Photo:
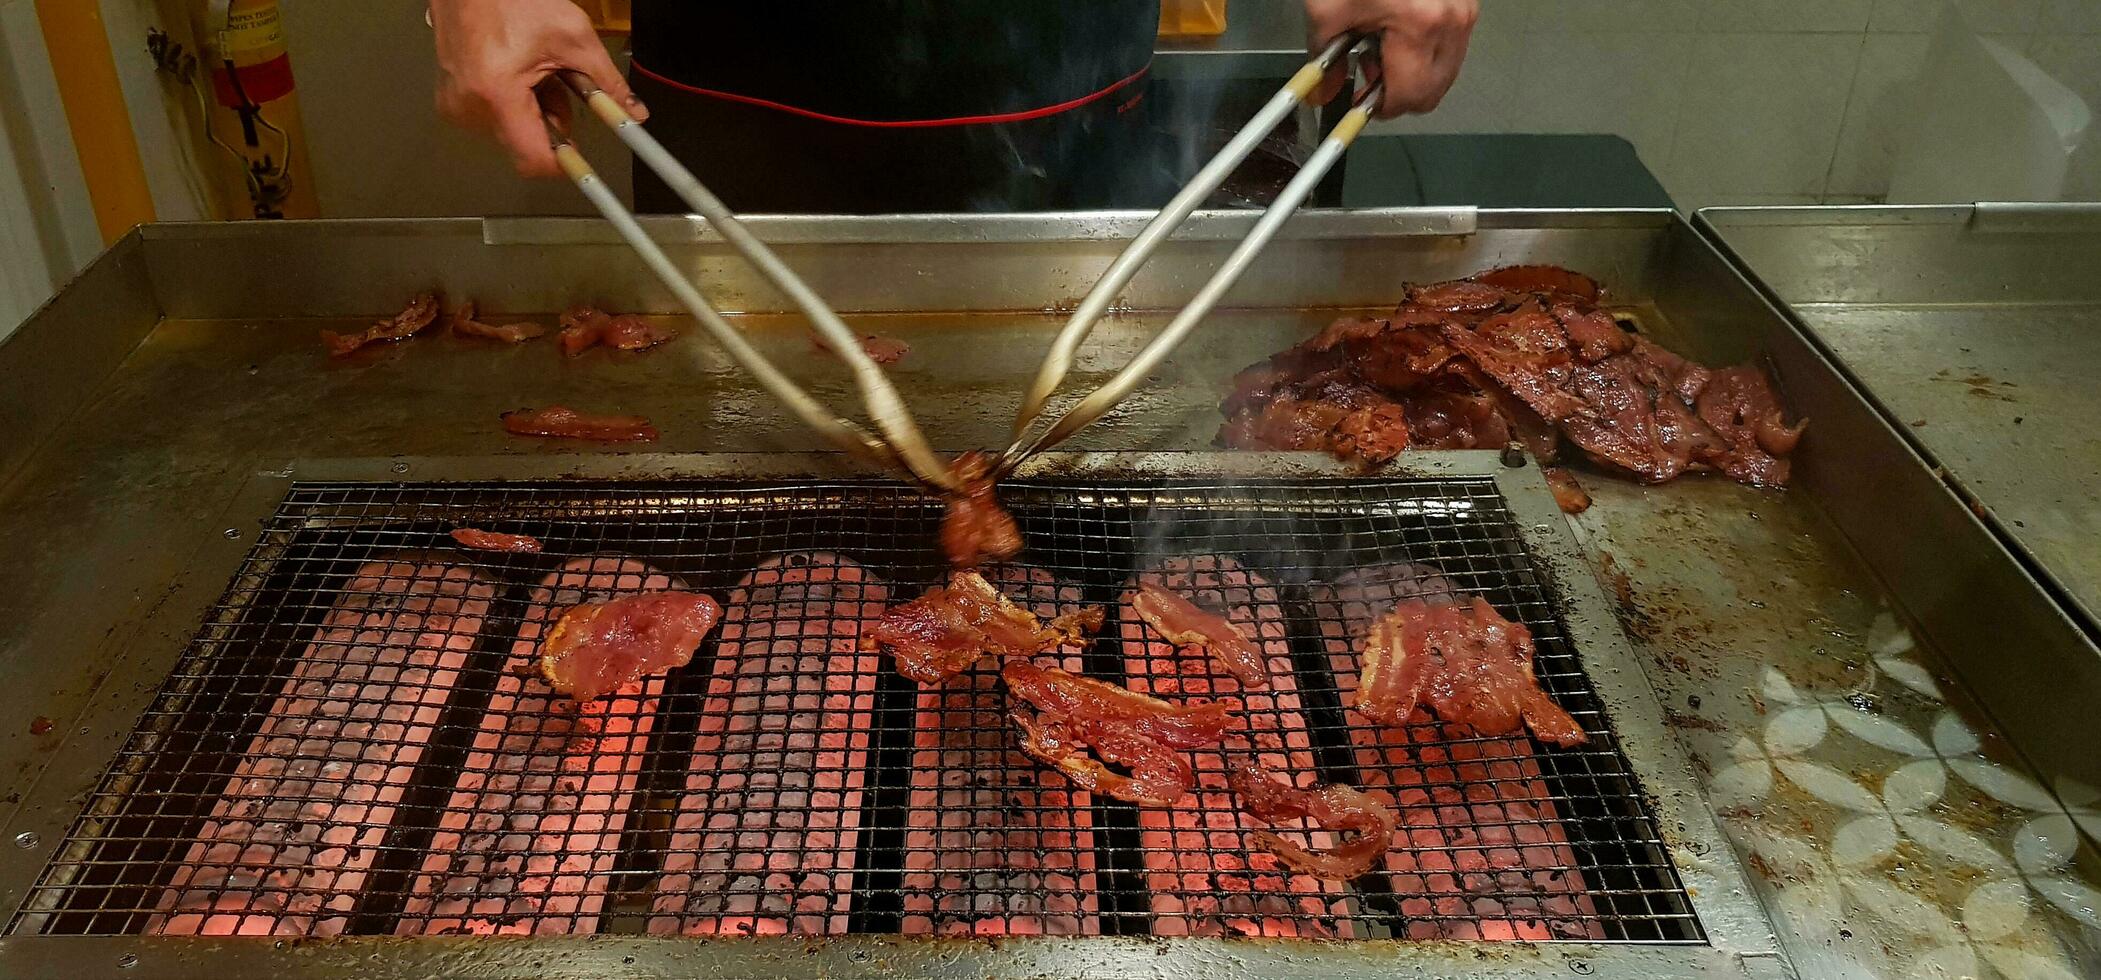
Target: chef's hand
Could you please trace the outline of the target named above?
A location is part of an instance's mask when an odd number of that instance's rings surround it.
[[[1306,0],[1312,50],[1320,50],[1336,37],[1351,32],[1380,34],[1377,63],[1366,63],[1369,78],[1386,82],[1383,98],[1375,113],[1379,119],[1434,109],[1457,78],[1479,10],[1477,0]],[[1322,104],[1334,97],[1346,80],[1341,67],[1333,71],[1317,98]]]
[[[570,0],[429,0],[440,77],[435,97],[439,112],[458,125],[490,133],[505,147],[521,176],[548,177],[560,175],[543,120],[543,104],[557,119],[566,121],[571,107],[554,74],[559,70],[581,71],[638,119],[647,119],[647,112],[613,64],[586,14]]]

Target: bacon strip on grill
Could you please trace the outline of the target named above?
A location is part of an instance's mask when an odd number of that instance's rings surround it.
[[[1063,771],[1078,785],[1135,803],[1167,806],[1186,794],[1194,782],[1194,772],[1179,751],[1215,744],[1223,736],[1227,719],[1226,706],[1218,702],[1193,702],[1178,706],[1109,683],[1017,659],[1006,664],[1001,672],[1011,695],[1035,710],[1015,709],[1011,715],[1024,732],[1022,747],[1032,756]],[[1131,775],[1116,774],[1108,764],[1122,765]]]
[[[296,662],[159,901],[149,934],[332,936],[344,934],[425,746],[430,742],[495,596],[496,588],[464,567],[384,560],[359,565]]]
[[[428,327],[435,321],[439,313],[439,301],[436,293],[426,292],[415,297],[403,311],[388,319],[379,321],[356,333],[342,334],[326,330],[321,331],[321,339],[331,357],[342,357],[372,343],[406,339]]]
[[[640,416],[613,416],[587,415],[563,406],[556,405],[538,409],[524,409],[503,413],[501,417],[506,430],[515,435],[580,439],[603,442],[655,441],[659,434],[647,418]]]
[[[1202,647],[1220,662],[1245,687],[1264,688],[1269,685],[1268,665],[1263,652],[1238,626],[1219,614],[1203,609],[1180,594],[1169,590],[1157,582],[1144,582],[1130,604],[1140,618],[1167,640],[1176,644]]]
[[[1005,561],[1020,553],[1023,545],[1017,524],[998,502],[992,477],[992,459],[983,452],[974,451],[961,454],[951,464],[950,473],[963,487],[961,494],[950,495],[940,535],[943,551],[952,567],[972,568],[983,561]]]
[[[557,336],[557,344],[564,355],[575,356],[595,345],[630,351],[642,350],[675,338],[676,332],[640,315],[635,314],[611,315],[587,305],[579,305],[565,312],[560,318],[561,328]]]
[[[1534,646],[1528,629],[1505,619],[1478,595],[1469,602],[1407,599],[1372,624],[1362,650],[1362,685],[1354,708],[1370,720],[1389,725],[1405,725],[1418,703],[1426,703],[1445,721],[1466,723],[1484,734],[1497,735],[1516,732],[1522,721],[1541,741],[1562,746],[1581,744],[1588,736],[1572,717],[1539,688],[1532,669]]]
[[[452,530],[449,536],[462,546],[470,549],[496,552],[536,554],[542,552],[542,543],[536,538],[526,535],[502,533],[462,527]]]
[[[1248,762],[1235,766],[1231,774],[1234,786],[1249,814],[1264,822],[1275,823],[1304,818],[1323,829],[1345,837],[1339,842],[1317,853],[1267,830],[1255,833],[1254,841],[1297,870],[1330,880],[1348,880],[1368,872],[1390,846],[1396,822],[1393,812],[1376,799],[1345,785],[1325,784],[1309,790],[1274,780],[1259,764]]]
[[[987,653],[1000,658],[1024,657],[1068,643],[1076,643],[1101,626],[1104,614],[1099,608],[1079,609],[1045,623],[1026,609],[1014,604],[976,571],[952,571],[947,585],[934,587],[916,599],[892,608],[864,637],[864,649],[888,651],[902,675],[923,683],[938,683],[961,673]]]
[[[610,888],[621,836],[641,780],[664,678],[651,676],[624,685],[605,697],[582,703],[554,694],[524,672],[535,662],[540,638],[563,608],[621,595],[679,588],[674,579],[635,559],[601,555],[570,560],[534,587],[506,669],[495,677],[495,690],[403,908],[397,935],[472,934],[588,934],[595,931]]]
[[[541,645],[539,665],[541,673],[557,691],[581,701],[589,701],[649,675],[685,665],[720,618],[721,606],[708,596],[684,591],[658,591],[572,606],[562,614]]]
[[[476,304],[469,300],[455,313],[448,318],[449,331],[457,335],[501,341],[507,343],[519,343],[543,336],[548,329],[539,323],[527,321],[495,326],[476,319]]]

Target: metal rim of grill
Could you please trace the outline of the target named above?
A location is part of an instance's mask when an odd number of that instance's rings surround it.
[[[519,805],[490,787],[534,779],[578,718],[514,677],[546,610],[532,589],[568,557],[626,556],[720,599],[771,556],[824,552],[848,557],[905,600],[939,578],[938,504],[906,488],[863,481],[437,484],[295,483],[10,922],[9,935],[114,935],[167,930],[173,883],[206,861],[199,836],[244,837],[283,873],[233,887],[240,931],[369,935],[443,931],[1191,935],[1197,934],[1699,943],[1705,938],[1636,779],[1492,479],[1025,481],[1002,490],[1030,545],[1021,561],[1111,612],[1111,622],[1073,666],[1113,680],[1127,673],[1116,600],[1133,573],[1171,556],[1228,556],[1272,586],[1296,696],[1246,697],[1241,720],[1285,735],[1281,749],[1322,779],[1379,789],[1396,802],[1405,835],[1382,869],[1332,887],[1261,860],[1225,793],[1204,792],[1163,813],[1082,794],[1016,751],[1002,710],[970,680],[923,692],[877,658],[799,649],[789,678],[728,669],[719,632],[684,669],[603,705],[583,775]],[[1593,736],[1577,750],[1546,750],[1524,737],[1484,737],[1419,716],[1404,738],[1344,710],[1335,676],[1334,617],[1310,589],[1354,567],[1423,562],[1533,630],[1540,682]],[[374,562],[444,562],[474,570],[473,613],[414,679],[390,678],[409,720],[267,740],[315,639],[359,570]],[[348,770],[315,758],[313,787],[255,786],[251,758],[301,744],[341,753]],[[269,838],[299,818],[216,811],[241,793],[340,829],[290,858]],[[451,549],[445,532],[466,525],[540,536],[548,555],[500,556]],[[764,747],[769,718],[814,714],[840,748]],[[486,902],[433,910],[428,899],[463,869],[431,855],[467,851],[486,857],[455,890]],[[418,653],[406,626],[364,640],[387,655]],[[347,810],[346,794],[376,771],[380,798]],[[720,785],[742,756],[758,760],[733,792]],[[792,615],[771,622],[777,633],[800,633]],[[750,750],[720,739],[750,730]],[[966,755],[929,772],[944,750]]]

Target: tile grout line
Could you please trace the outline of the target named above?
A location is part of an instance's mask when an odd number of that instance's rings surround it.
[[[1817,203],[1824,203],[1830,195],[1830,186],[1844,139],[1847,120],[1850,116],[1853,101],[1858,95],[1860,76],[1865,66],[1865,48],[1869,35],[1868,31],[1862,30],[1856,50],[1854,70],[1849,81],[1846,97],[1842,102],[1836,130],[1833,134],[1826,164],[1826,170],[1817,192]]]

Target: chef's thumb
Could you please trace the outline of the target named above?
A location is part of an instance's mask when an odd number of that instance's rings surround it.
[[[624,108],[630,116],[639,121],[647,121],[649,110],[634,94],[627,81],[613,63],[604,46],[595,34],[579,40],[572,67],[589,77],[596,86],[605,92]]]

